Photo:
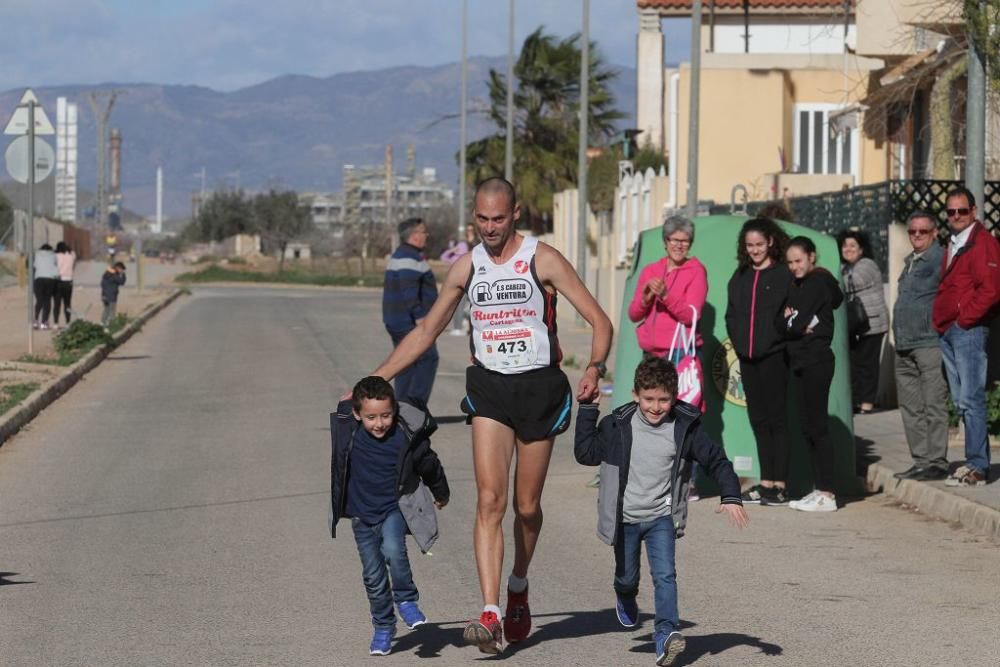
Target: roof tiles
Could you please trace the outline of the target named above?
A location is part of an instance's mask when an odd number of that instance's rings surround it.
[[[843,9],[844,0],[749,0],[749,8],[751,12],[755,10],[766,10],[770,13],[785,11],[800,13],[811,10],[820,10],[824,13],[829,13]],[[692,7],[692,0],[637,0],[636,4],[639,9],[657,9],[664,13],[681,14],[686,14],[690,12]],[[730,12],[743,10],[743,0],[715,0],[716,11]],[[707,0],[702,0],[703,10],[707,12],[709,3]],[[849,0],[852,8],[855,4],[855,0]]]

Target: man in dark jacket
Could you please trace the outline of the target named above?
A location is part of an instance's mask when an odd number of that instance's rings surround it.
[[[429,234],[425,223],[419,218],[408,218],[397,226],[401,244],[392,255],[386,267],[383,296],[383,321],[395,347],[416,327],[417,323],[425,317],[438,296],[436,281],[424,254]],[[397,399],[401,401],[412,401],[424,407],[428,404],[439,359],[436,345],[432,344],[412,365],[396,376],[394,382]]]
[[[907,221],[909,239],[913,252],[905,258],[903,270],[898,283],[898,294],[893,311],[892,326],[895,345],[895,377],[900,411],[913,463],[908,470],[895,474],[897,478],[924,481],[944,479],[947,475],[947,442],[948,438],[947,385],[942,370],[942,356],[940,342],[931,320],[932,305],[941,280],[941,264],[944,251],[937,241],[937,222],[933,215],[925,211],[914,211]]]
[[[988,326],[1000,301],[1000,245],[977,220],[974,195],[965,188],[957,187],[949,193],[946,203],[951,240],[942,260],[942,278],[932,308],[933,324],[940,337],[943,358],[951,396],[965,429],[965,462],[945,481],[948,486],[980,486],[986,483],[990,465],[990,452],[987,433],[986,386]]]
[[[126,266],[121,262],[116,262],[106,270],[101,279],[101,296],[103,307],[101,319],[102,325],[107,332],[111,320],[115,317],[120,287],[126,283]]]
[[[428,414],[409,404],[396,402],[391,385],[381,377],[366,377],[355,385],[351,400],[341,401],[335,414],[331,414],[332,451],[331,470],[331,500],[328,519],[331,536],[336,538],[336,524],[341,517],[349,518],[362,564],[364,583],[369,600],[374,633],[370,648],[371,655],[385,655],[390,652],[396,624],[393,606],[394,601],[405,624],[412,629],[427,621],[417,604],[419,595],[413,579],[405,544],[406,532],[411,533],[422,551],[427,552],[438,537],[435,509],[447,505],[450,493],[443,468],[430,446],[429,437],[436,429],[436,424]]]

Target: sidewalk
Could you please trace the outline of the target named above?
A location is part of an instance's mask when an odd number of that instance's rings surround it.
[[[858,471],[865,476],[869,490],[883,493],[931,517],[960,524],[964,528],[1000,540],[1000,447],[992,447],[993,466],[989,477],[990,481],[985,487],[947,487],[943,481],[929,482],[901,481],[894,478],[894,473],[908,469],[912,462],[898,410],[888,410],[866,415],[855,416],[855,433],[858,445]],[[964,460],[964,444],[954,438],[949,446],[948,457],[952,469]]]

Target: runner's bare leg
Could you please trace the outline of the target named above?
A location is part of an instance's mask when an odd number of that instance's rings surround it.
[[[515,467],[514,494],[514,509],[515,513],[514,530],[515,553],[513,571],[514,576],[522,578],[527,577],[528,571],[543,522],[543,515],[540,502],[555,439],[525,442],[518,439],[516,448],[517,456]]]
[[[473,460],[477,490],[476,520],[474,527],[474,548],[477,567],[484,604],[499,605],[500,583],[504,552],[502,525],[507,503],[509,471],[515,447],[515,438],[513,430],[497,421],[482,417],[473,417],[472,423]]]

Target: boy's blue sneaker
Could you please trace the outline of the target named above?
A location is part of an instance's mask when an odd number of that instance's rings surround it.
[[[409,629],[413,629],[427,622],[426,616],[422,612],[415,601],[407,601],[399,603],[399,614],[406,625]]]
[[[370,646],[370,655],[389,655],[391,651],[391,643],[395,635],[395,628],[375,628]]]
[[[681,652],[685,649],[686,643],[685,639],[681,633],[674,631],[669,633],[663,632],[659,632],[655,634],[656,654],[656,666],[661,667],[673,665],[674,661]]]
[[[636,595],[627,595],[616,592],[616,611],[617,617],[622,626],[628,628],[634,628],[638,623],[638,609]]]

